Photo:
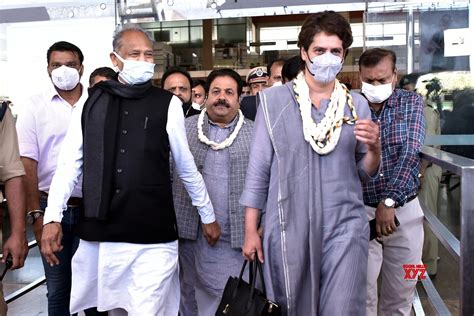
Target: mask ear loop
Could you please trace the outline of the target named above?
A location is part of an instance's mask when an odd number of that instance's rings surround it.
[[[113,52],[113,53],[123,64],[125,61],[119,54],[114,51]]]
[[[119,54],[114,51],[112,52],[117,58],[117,59],[123,63],[125,63],[125,61]],[[118,65],[114,65],[116,71],[119,72],[121,71]]]
[[[307,64],[307,62],[305,62],[305,66],[307,71],[313,76],[314,76],[316,75],[312,73],[309,68]],[[309,61],[312,63],[313,63],[311,60]]]
[[[308,72],[313,76],[315,76],[315,74],[313,74],[310,70],[308,66],[307,61],[303,61],[305,62],[305,67]],[[312,60],[309,57],[308,51],[305,51],[307,59],[308,59],[311,64],[313,64]]]

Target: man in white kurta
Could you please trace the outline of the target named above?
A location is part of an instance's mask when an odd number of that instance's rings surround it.
[[[107,311],[113,315],[177,315],[179,303],[178,250],[176,223],[171,195],[171,186],[169,174],[169,151],[176,163],[176,171],[184,183],[203,222],[203,232],[210,243],[218,239],[220,232],[202,177],[197,170],[187,144],[184,126],[184,118],[179,98],[150,84],[154,72],[152,40],[144,31],[135,25],[128,24],[114,35],[112,59],[115,66],[120,69],[117,79],[101,82],[93,88],[82,112],[74,115],[59,158],[58,167],[51,186],[44,222],[42,241],[43,247],[42,251],[51,265],[58,264],[54,253],[61,248],[58,238],[62,232],[57,224],[61,218],[64,204],[80,174],[84,175],[84,212],[79,219],[78,234],[81,239],[79,247],[73,259],[73,279],[70,312],[74,313],[90,306],[97,306],[99,311]]]

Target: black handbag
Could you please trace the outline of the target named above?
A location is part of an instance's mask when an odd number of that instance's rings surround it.
[[[248,260],[244,261],[239,277],[229,277],[224,290],[222,298],[215,315],[218,316],[258,316],[273,315],[277,316],[281,315],[281,308],[278,304],[267,299],[265,287],[263,279],[263,273],[261,263],[257,260],[249,262],[249,280],[250,284],[243,280],[242,277]],[[258,290],[255,286],[258,273],[260,276],[260,280],[262,287],[262,291]]]

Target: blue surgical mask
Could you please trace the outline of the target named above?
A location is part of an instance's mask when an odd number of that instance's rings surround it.
[[[123,69],[119,73],[119,78],[123,80],[126,83],[133,85],[141,84],[147,82],[153,77],[154,73],[155,64],[143,61],[133,60],[128,60],[124,59],[115,52],[113,52],[118,59],[123,63]]]
[[[328,83],[334,80],[342,68],[342,58],[331,53],[328,52],[324,54],[316,56],[310,60],[310,64],[306,63],[307,69],[316,81],[322,83]]]

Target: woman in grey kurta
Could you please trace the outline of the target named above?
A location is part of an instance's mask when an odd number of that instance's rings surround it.
[[[295,83],[307,85],[312,104],[310,114],[316,125],[326,115],[333,89],[341,85],[334,79],[339,70],[328,70],[322,78],[312,75],[322,69],[308,68],[308,62],[318,65],[317,58],[311,59],[310,49],[315,45],[326,50],[320,54],[337,54],[337,48],[344,52],[353,40],[343,42],[337,31],[326,30],[312,33],[308,47],[301,47],[302,58],[307,64],[305,69],[295,80],[283,86],[265,90],[259,94],[259,107],[255,122],[250,157],[245,186],[240,202],[246,206],[246,233],[243,251],[246,258],[253,259],[256,251],[264,256],[264,275],[268,297],[281,304],[285,315],[361,315],[365,314],[366,281],[369,228],[362,197],[360,180],[366,179],[377,170],[380,154],[377,125],[371,122],[369,108],[364,98],[356,93],[346,97],[355,107],[355,114],[346,103],[343,116],[358,119],[357,124],[342,124],[337,145],[330,151],[323,154],[316,152],[306,140],[303,131],[303,115],[300,111],[302,101],[297,98]],[[326,12],[312,15],[302,28],[302,32],[310,25],[326,20],[347,23],[341,16],[333,12]],[[257,211],[262,209],[263,248],[256,233]],[[317,89],[328,89],[327,97],[316,100],[311,93]]]

